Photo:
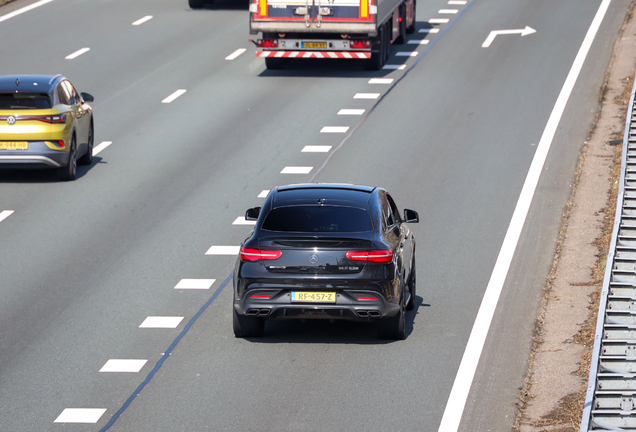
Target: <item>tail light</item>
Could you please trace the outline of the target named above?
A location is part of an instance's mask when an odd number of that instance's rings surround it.
[[[376,297],[370,296],[366,296],[358,295],[356,296],[357,300],[372,301],[376,301],[379,299]]]
[[[264,48],[274,48],[278,47],[278,40],[267,39],[263,40],[264,39],[258,39],[257,42],[257,47]]]
[[[347,258],[353,261],[357,261],[377,263],[388,263],[392,261],[393,256],[393,252],[390,250],[374,250],[370,251],[349,251],[345,254]]]
[[[371,45],[370,41],[351,41],[350,47],[353,49],[362,49],[369,48],[372,46]]]
[[[66,123],[66,114],[59,114],[57,115],[35,115],[19,116],[17,120],[32,120],[39,121],[52,124]]]
[[[240,250],[240,259],[244,261],[251,262],[262,260],[276,260],[282,256],[282,252],[279,250],[262,249],[250,248],[246,248],[242,247]]]

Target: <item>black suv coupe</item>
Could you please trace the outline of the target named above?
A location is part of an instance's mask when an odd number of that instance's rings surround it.
[[[259,337],[263,335],[265,320],[300,319],[339,319],[372,322],[377,321],[379,338],[400,340],[405,338],[405,310],[413,308],[416,290],[415,239],[405,223],[419,222],[418,212],[405,208],[402,217],[389,193],[383,189],[375,187],[339,184],[301,184],[277,187],[269,193],[263,206],[247,210],[245,220],[256,220],[255,228],[241,247],[234,274],[233,328],[236,337]]]

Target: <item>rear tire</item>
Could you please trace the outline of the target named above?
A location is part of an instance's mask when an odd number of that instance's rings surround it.
[[[416,0],[413,0],[413,11],[412,15],[413,17],[413,21],[411,25],[407,27],[406,28],[406,32],[407,34],[411,34],[415,32],[416,28]]]
[[[415,262],[413,262],[413,265],[411,271],[409,286],[410,297],[409,301],[406,306],[406,310],[413,310],[415,307],[416,284],[416,271]]]
[[[386,57],[386,52],[389,51],[385,48],[386,42],[386,35],[385,37],[386,30],[385,26],[381,26],[379,30],[378,34],[373,40],[373,45],[378,47],[376,52],[372,52],[371,57],[368,61],[365,68],[368,70],[372,70],[376,71],[381,69],[385,63]]]
[[[199,9],[205,6],[206,0],[188,0],[188,1],[190,8],[195,9]]]
[[[233,328],[235,337],[249,338],[252,337],[261,337],[264,332],[264,319],[260,318],[239,315],[233,307]]]
[[[395,317],[383,318],[378,321],[378,337],[382,339],[404,340],[406,336],[405,324],[406,308],[404,302],[404,294],[403,292],[400,301],[400,306],[398,314]]]
[[[70,181],[75,180],[76,176],[77,161],[76,156],[76,139],[74,135],[73,136],[71,142],[69,153],[69,161],[67,166],[58,169],[58,178],[63,181]]]
[[[87,152],[77,161],[81,165],[91,165],[93,158],[94,136],[94,132],[93,121],[91,120],[89,131],[88,141],[87,146]]]
[[[286,62],[286,60],[282,58],[266,57],[265,60],[265,64],[267,69],[270,70],[278,70],[283,69],[284,66]]]
[[[399,23],[399,34],[395,41],[396,44],[404,44],[406,41],[406,7],[404,3],[399,7],[399,13],[401,20]]]

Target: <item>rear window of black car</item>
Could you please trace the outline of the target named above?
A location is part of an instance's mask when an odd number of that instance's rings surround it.
[[[23,109],[48,109],[52,107],[49,95],[45,93],[0,93],[0,110]]]
[[[365,232],[373,230],[372,220],[368,212],[362,209],[343,206],[313,205],[311,206],[289,206],[276,208],[269,212],[261,228],[270,231],[317,233],[318,232]]]

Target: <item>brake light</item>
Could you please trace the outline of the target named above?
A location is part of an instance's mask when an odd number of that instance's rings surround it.
[[[353,261],[359,261],[377,263],[388,263],[392,261],[393,256],[393,252],[390,250],[374,250],[370,251],[349,251],[346,253],[346,257]]]
[[[268,295],[251,295],[250,298],[261,299],[268,299],[272,296]]]
[[[61,114],[59,115],[35,115],[19,116],[17,120],[30,120],[39,121],[47,123],[66,123],[66,114]]]
[[[370,48],[371,44],[370,41],[351,41],[350,47],[353,49],[363,49]]]
[[[271,40],[267,39],[263,40],[258,38],[257,43],[257,47],[264,48],[274,48],[278,47],[278,40]]]
[[[62,140],[58,140],[58,145],[62,148],[64,148],[64,141]]]
[[[251,248],[246,248],[242,247],[240,250],[240,259],[244,261],[252,262],[260,260],[276,260],[282,256],[282,252],[279,250],[271,250]]]
[[[358,300],[365,300],[369,301],[369,300],[373,301],[378,300],[377,297],[365,296],[356,296]]]

